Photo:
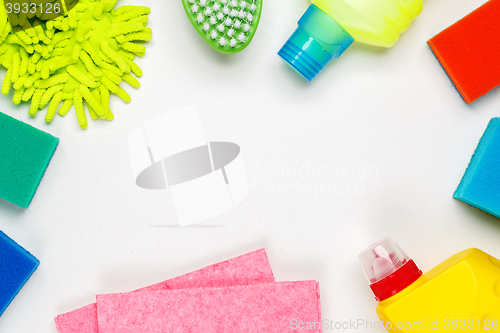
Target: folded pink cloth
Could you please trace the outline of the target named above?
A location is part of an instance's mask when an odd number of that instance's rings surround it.
[[[267,283],[275,281],[265,250],[262,249],[257,251],[246,254],[233,259],[200,269],[194,272],[137,290],[132,293],[139,292],[162,290],[195,288],[216,287],[257,284]],[[59,333],[99,333],[97,321],[97,311],[96,304],[94,303],[74,311],[60,315],[55,318],[56,325]]]
[[[317,323],[316,328],[307,331],[313,333],[321,332],[320,324],[321,320],[319,290],[317,281],[300,281],[241,286],[174,290],[102,295],[97,295],[97,306],[99,333],[223,333],[276,333],[293,332],[297,322],[308,322]]]

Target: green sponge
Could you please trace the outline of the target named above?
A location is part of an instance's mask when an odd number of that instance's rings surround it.
[[[59,139],[53,136],[8,116],[0,112],[0,198],[4,199],[23,208],[27,208],[31,201],[50,161],[58,145]]]

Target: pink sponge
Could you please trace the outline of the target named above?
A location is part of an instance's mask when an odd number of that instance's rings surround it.
[[[251,284],[258,284],[274,282],[274,278],[265,250],[262,249],[236,258],[203,268],[197,271],[150,286],[137,290],[143,292],[161,290],[195,288],[216,287]],[[97,308],[95,303],[68,313],[60,315],[54,319],[59,333],[99,333],[97,321]]]
[[[321,333],[321,319],[319,293],[319,287],[317,281],[300,281],[241,286],[145,292],[122,294],[97,295],[99,333],[157,333],[161,332],[182,333],[192,332],[215,333],[246,333],[257,332],[280,333],[291,332],[295,322],[308,323],[317,323],[307,330],[312,333]]]
[[[486,94],[500,84],[500,62],[498,56],[500,52],[500,0],[489,0],[482,6],[428,41],[430,47],[461,95],[465,102],[469,104]]]

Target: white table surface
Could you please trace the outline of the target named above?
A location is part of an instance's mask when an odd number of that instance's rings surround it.
[[[149,25],[155,34],[145,57],[136,61],[144,71],[139,90],[128,88],[133,101],[127,105],[115,96],[112,101],[114,122],[91,122],[86,132],[79,129],[74,111],[48,125],[43,121],[44,113],[30,119],[27,106],[15,107],[7,97],[0,98],[1,111],[59,137],[61,142],[28,211],[0,200],[0,229],[39,258],[41,265],[0,319],[0,333],[57,332],[52,317],[95,301],[95,294],[128,291],[179,275],[265,246],[277,281],[317,279],[320,283],[323,318],[339,322],[361,319],[376,321],[375,302],[356,257],[365,247],[390,234],[415,260],[425,272],[450,256],[468,247],[477,247],[500,258],[500,220],[451,198],[490,119],[500,114],[500,89],[495,90],[469,106],[462,100],[425,41],[484,3],[485,0],[426,1],[424,11],[391,50],[354,44],[311,83],[307,82],[287,67],[276,54],[309,4],[307,0],[265,0],[262,20],[254,40],[245,51],[229,57],[216,52],[200,38],[187,19],[180,0],[156,1],[126,0],[118,4],[144,3],[152,8]],[[169,192],[144,190],[134,184],[127,148],[129,132],[145,121],[163,113],[196,103],[207,140],[235,142],[241,147],[248,173],[250,193],[243,203],[213,220],[224,227],[189,228],[171,227],[178,223],[174,206]],[[326,168],[332,172],[320,174]]]

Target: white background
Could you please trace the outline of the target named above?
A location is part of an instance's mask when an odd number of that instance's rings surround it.
[[[484,0],[425,1],[423,12],[391,50],[354,44],[310,84],[288,68],[276,54],[296,27],[296,23],[308,6],[307,0],[266,0],[258,33],[246,51],[229,56],[217,53],[199,37],[186,17],[180,0],[142,1],[151,8],[150,25],[155,34],[144,58],[136,60],[145,72],[138,91],[123,84],[133,98],[128,106],[115,96],[111,105],[116,117],[113,122],[90,122],[86,132],[79,129],[74,111],[48,125],[43,121],[44,111],[33,119],[28,116],[28,104],[16,108],[6,96],[0,99],[1,111],[59,137],[61,142],[28,211],[0,200],[0,229],[39,258],[40,267],[0,319],[0,333],[57,332],[52,317],[95,301],[95,294],[128,291],[170,278],[265,246],[278,281],[313,279],[320,281],[323,318],[341,322],[362,318],[375,321],[375,302],[358,263],[357,254],[378,239],[390,234],[416,261],[425,272],[458,251],[475,246],[500,258],[500,220],[451,198],[490,119],[500,114],[500,90],[493,91],[469,106],[464,103],[425,41],[484,3]],[[196,228],[166,227],[177,223],[175,210],[169,192],[143,190],[134,185],[127,147],[128,134],[141,123],[162,113],[196,103],[207,139],[234,142],[241,146],[249,176],[250,194],[240,206],[213,220],[224,227]],[[141,4],[140,0],[126,0],[118,4]],[[332,173],[317,175],[327,167]]]

